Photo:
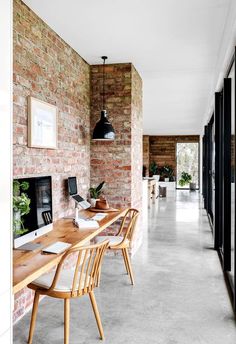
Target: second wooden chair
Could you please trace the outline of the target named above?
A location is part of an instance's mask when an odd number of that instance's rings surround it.
[[[98,236],[94,238],[95,243],[99,243],[105,240],[109,240],[109,244],[108,249],[111,250],[121,250],[123,257],[127,273],[130,277],[132,285],[134,285],[134,277],[129,256],[128,248],[131,248],[132,241],[139,212],[137,209],[129,208],[122,220],[120,228],[117,234],[113,236]],[[100,279],[100,272],[99,274],[99,281]]]

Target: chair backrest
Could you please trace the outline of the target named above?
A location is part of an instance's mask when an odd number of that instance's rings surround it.
[[[136,225],[139,212],[137,209],[131,208],[129,208],[122,220],[120,229],[118,235],[123,235],[124,239],[122,240],[129,239],[131,243],[132,241]]]
[[[52,214],[50,210],[46,210],[48,211],[43,211],[42,213],[42,217],[45,225],[52,223]]]
[[[104,254],[109,244],[109,240],[107,240],[95,245],[85,246],[73,248],[69,250],[64,254],[57,267],[53,281],[51,286],[48,291],[53,291],[56,287],[58,280],[59,282],[61,271],[65,261],[69,256],[73,254],[77,255],[75,264],[74,269],[74,273],[71,281],[70,282],[72,287],[71,290],[71,297],[76,297],[82,295],[91,291],[98,285],[99,272]]]

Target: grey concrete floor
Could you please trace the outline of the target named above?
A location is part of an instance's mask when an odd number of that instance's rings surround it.
[[[233,313],[222,274],[217,254],[212,248],[212,237],[206,215],[199,201],[199,194],[186,191],[178,191],[176,198],[159,199],[149,210],[149,225],[144,234],[144,243],[132,260],[136,284],[132,287],[125,272],[121,257],[105,257],[103,267],[101,286],[95,292],[105,332],[105,343],[114,344],[126,343],[131,344],[145,344],[149,343],[160,344],[236,344],[236,327]],[[40,303],[34,339],[35,344],[56,344],[63,343],[63,301],[54,299],[46,298]],[[88,297],[82,297],[71,302],[71,317],[70,344],[96,344],[100,342],[95,321]],[[28,314],[14,326],[14,344],[24,344],[27,340],[30,318]]]

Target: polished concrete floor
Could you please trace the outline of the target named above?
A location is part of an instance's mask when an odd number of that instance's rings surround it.
[[[178,191],[176,198],[161,199],[151,206],[149,213],[149,226],[145,232],[143,245],[132,261],[136,282],[136,286],[130,286],[128,277],[124,272],[123,262],[120,257],[105,257],[101,285],[95,292],[106,336],[105,343],[114,344],[150,344],[236,344],[236,327],[232,310],[216,252],[212,248],[212,238],[206,215],[200,204],[198,193],[191,193],[187,191]],[[59,300],[46,298],[40,304],[34,339],[35,344],[56,344],[63,343],[63,303]],[[71,306],[71,315],[70,344],[96,344],[100,342],[95,321],[88,297],[84,297],[77,300],[73,300]],[[30,313],[14,326],[14,344],[26,343],[30,319]]]

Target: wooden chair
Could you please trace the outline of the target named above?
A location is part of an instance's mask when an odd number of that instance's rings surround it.
[[[42,212],[42,217],[45,225],[47,225],[51,223],[52,223],[52,212],[49,210],[45,211]]]
[[[122,220],[120,228],[117,234],[113,236],[98,236],[94,238],[95,243],[99,243],[105,240],[109,240],[109,244],[108,249],[111,250],[121,250],[124,259],[124,263],[126,268],[127,273],[130,277],[132,286],[134,283],[134,278],[130,260],[128,250],[131,246],[132,241],[137,220],[139,213],[137,209],[129,208]],[[98,284],[100,280],[100,270],[99,275]]]
[[[73,248],[67,251],[62,257],[55,272],[51,272],[43,275],[27,286],[35,291],[34,300],[31,319],[28,343],[31,344],[32,342],[35,326],[39,300],[40,295],[46,295],[51,297],[64,299],[64,344],[69,344],[69,329],[70,307],[70,298],[77,298],[87,294],[89,295],[96,320],[101,339],[104,339],[104,333],[100,317],[93,290],[98,284],[99,273],[103,257],[109,243],[108,240],[95,245]],[[75,255],[76,263],[72,270],[67,270],[63,269],[65,260],[71,254]]]

